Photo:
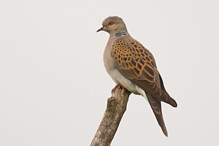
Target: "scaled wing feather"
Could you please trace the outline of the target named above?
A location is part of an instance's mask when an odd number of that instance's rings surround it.
[[[139,87],[141,88],[147,93],[159,100],[168,103],[173,106],[176,106],[176,102],[171,98],[167,92],[160,87],[159,73],[158,73],[155,61],[153,55],[141,44],[130,36],[128,35],[129,36],[118,37],[114,42],[112,46],[112,50],[111,55],[114,59],[116,63],[117,67],[117,68],[126,78],[130,80]]]

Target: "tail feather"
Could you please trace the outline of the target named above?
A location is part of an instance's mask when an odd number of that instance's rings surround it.
[[[160,101],[157,99],[148,94],[147,93],[147,97],[150,105],[154,113],[159,125],[160,125],[161,128],[166,137],[168,136],[168,134],[163,118],[161,106],[161,101]]]

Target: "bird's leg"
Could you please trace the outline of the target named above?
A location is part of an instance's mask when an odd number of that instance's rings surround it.
[[[119,83],[112,89],[111,93],[112,92],[114,92],[117,87],[120,86],[121,87],[123,92],[127,90]]]
[[[117,87],[121,85],[122,84],[117,84],[112,90],[111,92],[114,92]]]

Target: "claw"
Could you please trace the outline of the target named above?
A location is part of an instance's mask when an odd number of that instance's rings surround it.
[[[127,91],[126,90],[119,82],[112,90],[113,93],[117,87],[120,86],[121,87],[123,92]]]

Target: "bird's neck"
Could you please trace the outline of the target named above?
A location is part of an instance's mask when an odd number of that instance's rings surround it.
[[[117,37],[129,35],[129,33],[125,30],[122,30],[118,31],[110,32],[110,37]]]
[[[117,32],[115,35],[115,37],[124,36],[128,35],[128,33],[124,31],[120,32]]]
[[[126,28],[127,27],[120,27],[120,28],[113,30],[109,32],[110,34],[110,36],[115,37],[117,37],[127,35],[129,34]]]

